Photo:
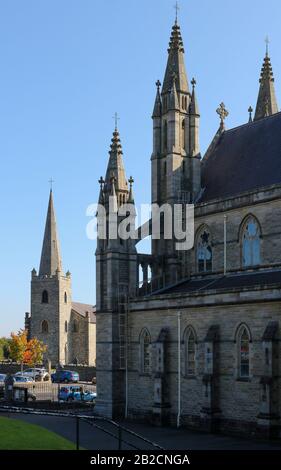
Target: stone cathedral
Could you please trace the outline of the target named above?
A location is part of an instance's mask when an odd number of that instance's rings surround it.
[[[195,239],[193,249],[185,252],[175,251],[175,240],[152,240],[151,255],[137,253],[137,240],[98,239],[96,255],[96,285],[97,296],[96,315],[97,337],[97,412],[110,417],[125,416],[131,419],[148,420],[157,424],[167,423],[208,430],[280,436],[281,426],[281,135],[281,119],[275,94],[274,79],[268,48],[262,66],[256,110],[249,108],[249,120],[228,131],[225,124],[228,112],[223,102],[217,110],[220,120],[219,128],[205,155],[201,155],[199,139],[200,115],[196,93],[196,80],[189,81],[185,66],[184,47],[180,27],[176,19],[170,38],[166,71],[162,85],[158,80],[153,115],[153,149],[151,158],[152,202],[162,204],[192,203],[195,207]],[[127,179],[123,162],[120,136],[116,125],[112,139],[106,176],[100,179],[100,201],[109,213],[109,195],[114,199],[116,213],[127,201],[134,205],[133,178]],[[118,223],[125,217],[118,213]]]

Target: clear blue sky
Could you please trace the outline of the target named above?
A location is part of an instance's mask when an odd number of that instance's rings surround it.
[[[0,0],[0,96],[1,220],[0,243],[1,248],[0,281],[1,315],[0,336],[23,327],[24,312],[29,310],[30,294],[30,271],[39,264],[49,189],[48,181],[51,176],[55,179],[54,194],[64,268],[72,272],[74,300],[95,304],[94,258],[95,244],[86,238],[85,229],[88,220],[85,214],[87,205],[97,201],[98,187],[97,180],[105,172],[113,124],[112,116],[117,110],[121,118],[119,125],[123,146],[127,174],[135,177],[135,197],[138,202],[150,202],[150,160],[152,137],[151,113],[155,95],[155,80],[162,80],[167,57],[167,47],[175,13],[173,0],[24,0]],[[204,151],[219,126],[216,107],[223,99],[230,113],[226,126],[231,127],[246,122],[248,105],[255,106],[258,90],[258,80],[265,49],[264,37],[268,34],[271,40],[270,50],[276,81],[277,96],[281,96],[281,77],[280,30],[281,0],[195,0],[181,0],[179,17],[186,53],[186,62],[189,78],[196,77],[198,99],[201,112],[201,146]]]

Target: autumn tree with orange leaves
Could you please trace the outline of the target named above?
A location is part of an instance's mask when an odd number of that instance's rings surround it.
[[[47,349],[47,346],[41,341],[35,338],[28,340],[26,330],[21,330],[16,334],[11,332],[10,356],[14,362],[17,362],[21,364],[21,370],[23,370],[23,363],[32,366],[43,362],[43,356]]]

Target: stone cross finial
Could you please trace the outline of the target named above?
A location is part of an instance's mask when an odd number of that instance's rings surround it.
[[[104,186],[105,181],[102,176],[101,176],[98,182],[100,185],[101,191],[103,188],[103,184]]]
[[[251,106],[248,108],[249,116],[249,122],[252,122],[252,117],[253,109]]]
[[[115,130],[117,130],[118,125],[118,121],[121,119],[118,117],[118,113],[116,111],[113,117],[113,118],[115,121]]]
[[[221,126],[224,127],[224,120],[228,117],[229,113],[226,108],[224,103],[222,102],[219,107],[216,111],[219,116],[220,116],[221,122]]]
[[[52,191],[54,180],[51,178],[49,181],[51,191]]]
[[[134,182],[134,180],[132,176],[131,175],[128,181],[130,185],[130,189],[131,189]]]
[[[161,83],[159,79],[158,79],[156,83],[156,84],[158,91],[159,92],[161,85]]]
[[[191,84],[193,88],[194,89],[196,85],[197,82],[196,81],[194,77],[191,82]]]

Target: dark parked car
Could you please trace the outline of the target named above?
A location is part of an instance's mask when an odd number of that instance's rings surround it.
[[[76,372],[71,371],[67,370],[59,370],[57,371],[51,375],[51,379],[52,383],[78,383],[79,381],[79,374]]]

